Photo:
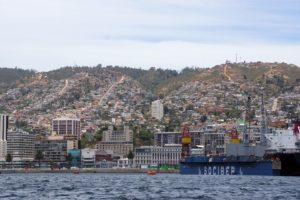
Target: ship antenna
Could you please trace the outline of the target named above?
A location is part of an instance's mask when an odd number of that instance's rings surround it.
[[[266,115],[264,101],[264,96],[263,89],[262,87],[261,96],[261,123],[260,138],[260,143],[264,145],[266,144],[266,140],[265,135],[267,130],[266,125]]]
[[[246,108],[245,115],[244,123],[243,138],[243,143],[245,144],[249,144],[249,136],[248,129],[250,128],[250,116],[251,102],[251,98],[252,97],[248,96]],[[247,126],[247,119],[249,122],[249,128]]]

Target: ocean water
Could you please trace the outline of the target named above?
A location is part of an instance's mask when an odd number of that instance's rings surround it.
[[[295,199],[300,200],[300,177],[274,177],[252,176],[204,176],[190,175],[168,174],[158,174],[154,176],[148,176],[144,174],[82,174],[77,175],[71,174],[0,174],[0,199],[82,199],[119,199],[123,200],[130,199],[258,199],[262,200],[267,199],[283,199],[288,200]]]

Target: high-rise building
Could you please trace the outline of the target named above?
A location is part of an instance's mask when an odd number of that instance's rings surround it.
[[[80,126],[80,119],[62,118],[52,119],[52,135],[71,136],[76,136],[79,141],[80,138],[81,129]]]
[[[157,101],[153,101],[151,107],[151,113],[153,118],[160,120],[163,118],[164,112],[163,105],[160,100],[155,100]]]
[[[19,131],[8,132],[7,137],[7,153],[8,153],[13,156],[12,157],[14,161],[30,161],[34,160],[35,152],[35,148],[34,144],[35,140],[35,136],[26,132],[18,130]]]
[[[0,114],[0,160],[4,161],[6,156],[7,150],[7,133],[9,118],[7,115]]]

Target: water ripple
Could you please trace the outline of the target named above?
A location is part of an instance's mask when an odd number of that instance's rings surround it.
[[[2,174],[0,181],[0,199],[37,199],[41,200],[46,199],[113,199],[128,200],[151,199],[204,199],[202,200],[232,199],[300,199],[300,179],[296,177],[272,177],[250,176],[183,176],[176,174],[159,174],[155,176],[148,176],[145,174],[80,174],[76,176],[69,174]]]

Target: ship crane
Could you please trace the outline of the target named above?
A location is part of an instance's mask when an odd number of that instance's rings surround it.
[[[260,138],[260,142],[262,145],[266,145],[266,138],[265,136],[267,131],[266,118],[265,107],[264,102],[264,98],[263,89],[262,87],[261,98],[261,123]]]
[[[182,143],[182,147],[181,158],[183,158],[187,157],[191,155],[191,135],[187,126],[185,125],[182,129],[182,135],[181,139]]]
[[[249,144],[249,133],[248,131],[250,127],[250,119],[251,103],[251,98],[252,97],[248,96],[246,107],[244,119],[244,123],[243,136],[243,143],[247,145]],[[247,120],[249,121],[249,125],[247,127]]]

